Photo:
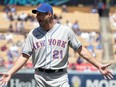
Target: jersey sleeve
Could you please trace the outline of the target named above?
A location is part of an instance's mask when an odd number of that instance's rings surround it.
[[[32,37],[30,32],[27,36],[26,40],[25,41],[22,49],[22,53],[27,54],[25,55],[31,56],[31,55],[33,51],[32,50],[33,48]]]
[[[77,50],[81,45],[82,47],[82,44],[78,39],[75,33],[70,29],[69,32],[69,39],[68,37],[69,41],[69,46],[75,50]]]

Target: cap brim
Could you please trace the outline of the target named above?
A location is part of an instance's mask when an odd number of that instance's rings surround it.
[[[32,10],[32,13],[35,14],[37,13],[37,10]]]
[[[38,12],[47,13],[44,11],[38,10],[40,11],[36,10],[32,10],[32,13],[35,14]]]

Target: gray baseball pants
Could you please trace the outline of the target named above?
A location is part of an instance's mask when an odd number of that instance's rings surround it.
[[[35,74],[34,75],[36,83],[36,87],[70,87],[68,82],[68,78],[67,71],[66,70],[62,72],[61,72],[47,73],[43,71],[41,71],[35,70]]]

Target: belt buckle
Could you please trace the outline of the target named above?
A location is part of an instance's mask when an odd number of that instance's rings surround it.
[[[43,72],[46,72],[45,68],[44,70],[43,68]]]
[[[58,72],[60,70],[55,70],[55,72]]]

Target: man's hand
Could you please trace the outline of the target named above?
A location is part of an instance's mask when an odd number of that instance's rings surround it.
[[[113,77],[113,73],[112,75],[111,70],[110,72],[108,68],[111,64],[110,62],[109,64],[101,65],[103,66],[99,67],[99,70],[106,80],[107,79],[112,79]]]
[[[8,83],[11,77],[12,76],[8,73],[1,73],[0,71],[0,75],[2,75],[2,77],[0,79],[0,87],[6,86]]]

